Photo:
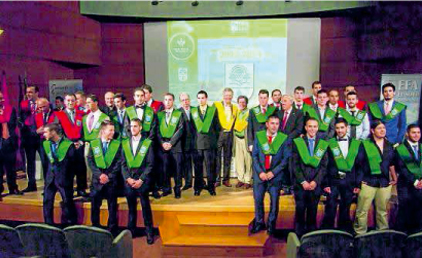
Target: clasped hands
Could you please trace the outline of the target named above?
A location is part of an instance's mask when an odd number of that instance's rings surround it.
[[[135,189],[139,189],[142,186],[143,182],[141,179],[135,180],[132,178],[128,178],[126,181],[129,186]]]
[[[259,178],[263,181],[269,181],[274,178],[274,175],[272,171],[270,171],[266,173],[265,172],[261,172],[259,175]]]
[[[162,144],[163,149],[167,151],[171,149],[172,148],[172,144],[168,142],[166,142]]]

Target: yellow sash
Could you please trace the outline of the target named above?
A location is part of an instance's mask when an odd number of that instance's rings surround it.
[[[242,115],[240,109],[237,114],[237,118],[235,122],[234,129],[235,131],[240,132],[244,131],[246,128],[248,124],[249,111],[247,109]]]
[[[218,112],[218,116],[221,127],[225,130],[231,130],[235,119],[236,119],[236,115],[238,111],[238,109],[237,105],[233,104],[232,105],[232,116],[231,116],[229,121],[227,121],[225,110],[223,103],[220,101],[216,101],[218,102],[214,102],[214,106],[217,108]]]

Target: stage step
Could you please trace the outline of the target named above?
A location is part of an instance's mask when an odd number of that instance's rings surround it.
[[[163,243],[162,255],[178,256],[182,256],[195,254],[195,256],[236,256],[261,257],[267,254],[272,250],[269,236],[264,231],[253,235],[249,235],[249,226],[253,219],[253,213],[247,215],[243,214],[229,213],[193,213],[189,214],[174,214],[174,217],[169,219],[165,224],[159,227]],[[171,228],[171,220],[176,225]]]

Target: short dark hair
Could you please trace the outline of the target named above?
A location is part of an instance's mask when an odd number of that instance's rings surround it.
[[[67,96],[74,97],[76,100],[76,95],[73,93],[67,93],[63,96],[66,98]]]
[[[271,119],[276,119],[280,120],[280,117],[276,115],[273,114],[269,116],[267,120],[267,122]]]
[[[312,83],[312,87],[313,89],[316,84],[321,84],[321,82],[319,81],[315,81]]]
[[[140,87],[144,90],[148,90],[149,93],[152,93],[153,91],[152,86],[148,85],[149,84],[145,84]]]
[[[205,98],[208,98],[208,95],[206,91],[202,90],[200,90],[199,92],[198,90],[197,96],[198,98],[198,95],[203,94],[207,97]]]
[[[318,124],[319,126],[319,121],[316,119],[312,117],[308,117],[305,122],[305,126],[307,123],[307,122],[312,121],[316,121]]]
[[[59,96],[57,96],[56,95],[55,100],[60,100],[62,103],[64,101],[63,97]]]
[[[384,83],[386,84],[382,85],[382,90],[383,92],[385,88],[389,87],[393,88],[394,93],[396,89],[394,84],[389,82],[390,83]]]
[[[385,124],[381,121],[383,120],[376,119],[374,120],[373,120],[370,126],[370,129],[374,130],[375,128],[382,124],[384,125]]]
[[[324,93],[328,95],[328,94],[327,90],[323,89],[322,89],[318,91],[317,95],[322,94]]]
[[[98,103],[98,97],[94,94],[89,94],[86,98],[88,99],[89,98],[93,101]]]
[[[76,99],[76,95],[81,95],[82,97],[86,97],[85,93],[82,91],[76,91],[74,94]]]
[[[348,125],[348,124],[347,120],[341,117],[337,118],[335,121],[335,125],[336,125],[340,123],[344,123],[347,127]]]
[[[338,93],[340,92],[336,89],[331,89],[327,92],[330,93],[334,91],[336,91]]]
[[[357,95],[356,91],[352,91],[348,93],[346,97],[354,95],[357,96]]]
[[[50,131],[54,131],[60,135],[62,135],[62,128],[60,124],[55,122],[51,123],[49,123],[44,126],[44,128],[46,128]]]
[[[101,124],[101,130],[105,128],[105,127],[110,125],[115,126],[114,124],[115,123],[110,120],[104,120]]]
[[[408,125],[406,131],[407,129],[407,133],[409,133],[411,129],[418,128],[420,128],[419,125],[412,123],[414,124],[410,124]]]
[[[34,90],[37,94],[39,91],[39,87],[35,85],[31,85],[27,87],[30,88],[34,88]]]
[[[240,95],[239,97],[238,95],[237,101],[238,103],[240,99],[244,99],[246,103],[246,106],[248,104],[249,100],[245,95]]]
[[[273,96],[275,92],[280,92],[278,93],[282,94],[281,90],[277,89],[274,89],[273,91],[272,89],[271,96]]]
[[[141,87],[137,87],[133,90],[133,94],[134,94],[138,91],[142,91],[144,94],[143,88]]]
[[[134,121],[134,122],[138,123],[138,125],[142,126],[142,121],[138,118],[133,118],[135,119],[131,119],[130,122]]]
[[[305,88],[302,86],[297,86],[294,90],[294,92],[299,91],[299,90],[305,92]]]
[[[163,96],[170,96],[174,99],[172,100],[175,100],[175,97],[173,93],[168,92]]]
[[[126,96],[122,93],[117,93],[114,95],[114,99],[119,98],[122,100],[120,101],[126,101]]]
[[[261,91],[260,89],[258,95],[265,94],[268,96],[269,96],[269,91],[265,89],[261,89]]]

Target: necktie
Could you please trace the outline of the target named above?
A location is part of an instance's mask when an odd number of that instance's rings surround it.
[[[391,111],[391,107],[389,103],[387,102],[386,101],[385,111],[385,115],[388,115],[390,112]]]
[[[48,115],[49,114],[43,113],[43,114],[43,120],[44,124],[47,124],[47,120],[49,119],[47,119]]]
[[[302,109],[302,105],[298,104],[297,107],[297,109],[301,110]]]
[[[185,110],[188,121],[190,121],[190,110]]]
[[[266,108],[262,108],[262,113],[265,114],[266,112]]]
[[[94,121],[94,114],[92,113],[91,112],[88,123],[88,127],[89,131],[92,131],[92,129]]]
[[[286,126],[287,120],[287,116],[288,118],[289,113],[287,110],[284,114],[283,120],[282,123],[282,130],[284,131]]]
[[[35,112],[35,103],[32,101],[30,101],[30,104],[31,114],[34,114]]]
[[[170,116],[171,116],[171,112],[167,111],[166,114],[166,124],[169,124]]]
[[[105,154],[107,152],[108,146],[108,141],[107,143],[106,141],[102,143],[103,150],[103,154]]]
[[[52,154],[54,158],[57,158],[57,143],[55,142],[53,143],[52,144]]]
[[[316,140],[312,139],[308,139],[309,143],[309,148],[310,156],[313,156],[314,154],[314,141]]]
[[[351,125],[351,132],[350,134],[351,138],[356,138],[356,125]],[[355,116],[355,112],[357,111],[351,111],[352,116],[354,117]]]
[[[122,124],[123,122],[123,114],[124,116],[123,112],[125,111],[121,110],[119,112],[119,123]]]
[[[69,115],[71,119],[72,123],[74,123],[75,122],[74,117],[74,112],[72,109],[70,112],[69,110]]]
[[[271,159],[271,155],[266,155],[265,158],[265,169],[268,170],[270,169],[271,162],[270,157]],[[268,142],[271,146],[272,139],[272,136],[268,136]]]
[[[412,145],[413,151],[414,151],[414,155],[416,160],[419,161],[418,148],[418,146],[416,145]]]

